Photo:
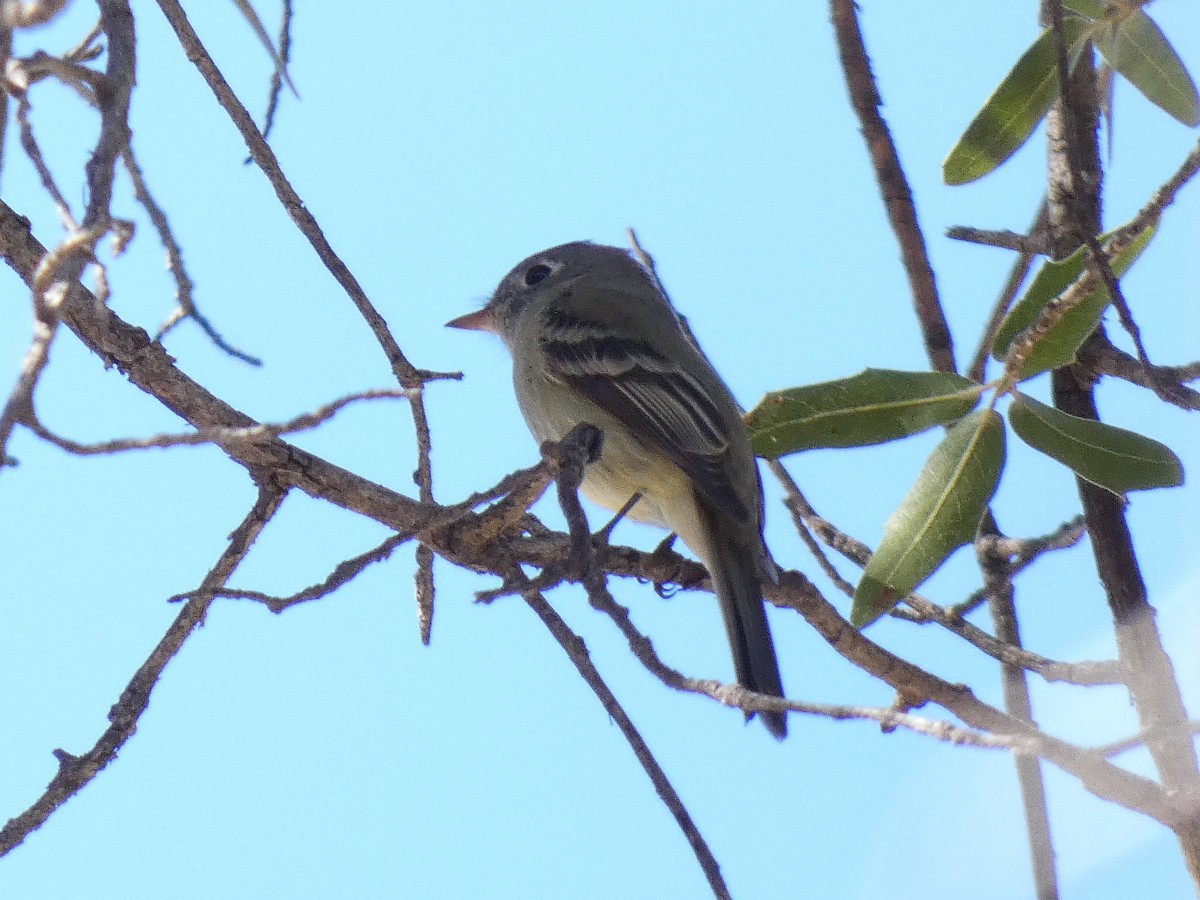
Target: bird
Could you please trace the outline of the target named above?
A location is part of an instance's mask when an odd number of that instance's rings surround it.
[[[592,502],[641,522],[664,528],[677,535],[708,569],[722,614],[740,687],[783,698],[782,681],[763,599],[763,581],[777,581],[777,572],[763,538],[764,513],[761,480],[742,413],[733,396],[699,348],[650,269],[620,248],[578,240],[531,255],[509,271],[483,308],[451,320],[446,326],[498,334],[512,354],[515,396],[530,431],[539,443],[562,440],[578,423],[587,422],[603,432],[601,456],[585,472],[580,491]],[[787,733],[786,714],[774,711],[759,713],[770,734],[781,740]]]

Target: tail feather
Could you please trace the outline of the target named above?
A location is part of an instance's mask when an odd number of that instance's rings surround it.
[[[779,697],[784,697],[779,669],[762,595],[759,558],[765,554],[760,547],[747,546],[744,527],[730,522],[727,517],[699,500],[700,513],[712,542],[703,557],[712,578],[728,635],[738,684],[753,691]],[[786,714],[777,712],[757,713],[773,736],[782,740],[787,734]]]

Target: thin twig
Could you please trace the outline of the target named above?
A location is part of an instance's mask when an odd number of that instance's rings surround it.
[[[919,623],[934,623],[962,638],[986,654],[1001,662],[1033,671],[1048,682],[1062,682],[1079,685],[1122,684],[1121,670],[1115,661],[1083,661],[1071,663],[1053,660],[998,639],[968,621],[955,609],[948,610],[921,595],[913,593],[902,599],[916,615],[905,615],[903,606],[894,611],[897,617]],[[767,463],[784,488],[786,505],[802,538],[813,533],[860,568],[865,567],[871,556],[870,547],[843,532],[815,511],[788,471],[777,460]],[[1044,537],[1016,541],[1009,539],[1007,549],[1014,558],[1011,572],[1022,570],[1045,551],[1069,546],[1078,541],[1082,531],[1079,521],[1074,521]],[[853,595],[853,588],[820,553],[821,566],[847,597]],[[986,596],[985,589],[978,592],[980,603]]]
[[[190,318],[200,326],[212,343],[227,354],[254,366],[262,366],[262,360],[230,345],[196,306],[193,294],[193,283],[189,277],[180,246],[176,240],[166,213],[155,200],[146,182],[131,145],[123,153],[123,163],[133,185],[135,199],[142,205],[155,228],[167,254],[168,268],[176,285],[175,298],[179,308],[159,328],[154,339],[161,340],[168,331],[185,318]]]
[[[1014,760],[1022,799],[1038,900],[1055,900],[1059,896],[1058,882],[1044,781],[1039,760],[1033,755],[1018,755]],[[1015,602],[1015,595],[1010,568],[1010,555],[1003,546],[1003,539],[991,509],[984,516],[975,545],[977,558],[989,596],[993,625],[997,639],[1008,646],[1023,650]],[[1022,666],[1001,662],[1001,670],[1005,709],[1012,715],[1034,725],[1035,720],[1026,671]]]
[[[1200,140],[1195,147],[1190,151],[1174,174],[1161,186],[1154,193],[1138,214],[1122,229],[1132,234],[1139,234],[1148,226],[1159,221],[1165,208],[1173,203],[1180,189],[1200,171]]]
[[[278,509],[285,492],[261,487],[255,504],[231,535],[229,544],[190,601],[185,605],[150,655],[134,675],[109,713],[110,725],[91,749],[77,756],[58,749],[55,754],[59,761],[58,771],[43,794],[28,809],[9,820],[0,830],[0,857],[8,853],[45,822],[54,811],[76,794],[115,758],[122,747],[132,736],[164,669],[204,620],[216,592],[225,585],[267,523]]]
[[[26,92],[22,91],[16,95],[17,102],[15,118],[19,131],[22,148],[37,172],[43,188],[52,198],[64,227],[71,231],[77,231],[79,227],[67,201],[58,187],[34,135],[29,117],[31,106]]]
[[[1178,366],[1158,366],[1148,369],[1141,361],[1113,345],[1102,332],[1098,331],[1081,348],[1078,357],[1079,363],[1097,375],[1108,375],[1151,390],[1164,401],[1185,410],[1200,410],[1200,392],[1185,385],[1200,378],[1200,361]]]
[[[158,5],[176,34],[187,57],[195,66],[245,141],[256,164],[267,178],[284,209],[310,244],[318,257],[359,311],[383,349],[400,384],[406,388],[419,388],[425,383],[419,370],[411,364],[391,335],[385,322],[367,296],[356,278],[329,243],[316,219],[286,177],[273,151],[263,138],[250,115],[231,88],[198,37],[177,0],[158,0]]]
[[[1130,737],[1093,748],[1092,751],[1108,758],[1115,756],[1146,745],[1154,735],[1143,730]],[[1194,736],[1200,734],[1200,721],[1190,721],[1186,727],[1188,732]]]
[[[731,895],[721,873],[719,864],[672,784],[634,724],[591,661],[582,638],[576,634],[538,591],[527,589],[522,593],[526,603],[539,617],[600,701],[608,715],[620,730],[659,796],[674,818],[692,849],[715,897],[728,899]],[[516,568],[509,576],[519,582],[526,577]]]
[[[293,0],[284,0],[281,4],[281,20],[278,35],[278,55],[283,71],[287,71],[290,62],[292,43],[291,27],[294,17]],[[269,100],[262,130],[264,139],[268,139],[273,128],[283,85],[283,79],[278,67],[272,74],[269,92]],[[249,163],[253,160],[248,157],[245,162]]]
[[[1017,233],[1010,230],[990,230],[964,226],[952,226],[946,229],[946,235],[949,239],[1015,251],[1023,256],[1032,257],[1045,252],[1042,239],[1037,232],[1032,231],[1028,234]]]
[[[101,26],[108,39],[108,62],[104,75],[88,71],[95,84],[103,84],[104,103],[100,104],[100,134],[85,169],[89,195],[82,220],[77,227],[47,168],[42,176],[44,185],[56,199],[70,233],[55,251],[42,254],[30,281],[34,305],[34,334],[18,380],[0,416],[0,459],[7,459],[7,446],[14,425],[33,410],[33,393],[49,358],[49,350],[59,327],[61,308],[72,285],[90,262],[95,262],[94,246],[115,224],[110,210],[116,161],[129,139],[128,117],[130,97],[134,82],[135,47],[132,15],[127,5],[116,0],[100,0]],[[102,267],[98,267],[98,297],[108,288]],[[33,143],[35,166],[41,156]]]
[[[1066,549],[1078,545],[1086,531],[1083,516],[1079,515],[1061,525],[1054,531],[1046,535],[1026,539],[1001,538],[1007,549],[1002,551],[1011,558],[1008,578],[1013,579],[1044,553]],[[970,594],[961,602],[947,606],[944,613],[952,619],[961,619],[976,609],[988,599],[988,588],[981,587]],[[1108,663],[1092,663],[1084,665],[1106,666]],[[977,540],[987,541],[994,540],[988,536]]]
[[[788,510],[797,532],[818,563],[821,569],[839,591],[848,598],[854,598],[855,586],[842,575],[832,563],[811,530],[802,512],[802,503],[791,502],[793,494],[785,498],[784,505]],[[791,476],[786,471],[778,460],[771,460],[769,466],[781,480],[791,480]],[[779,470],[783,471],[782,476]]]
[[[235,4],[271,58],[274,67],[273,78],[281,80],[295,94],[297,93],[287,71],[286,61],[281,52],[277,52],[266,29],[256,11],[248,0],[232,0]]]
[[[995,302],[988,322],[983,331],[968,371],[968,377],[979,383],[985,383],[987,365],[997,333],[1028,274],[1037,253],[1030,249],[1023,249],[1013,263],[1010,273]],[[1039,240],[1044,243],[1047,220],[1048,204],[1044,196],[1029,230],[1029,235],[1039,235]]]
[[[410,399],[410,392],[393,390],[371,390],[348,395],[281,423],[265,423],[239,428],[205,428],[194,432],[170,434],[164,433],[141,438],[127,438],[87,444],[77,442],[52,433],[33,416],[26,417],[21,421],[36,435],[62,449],[76,455],[98,455],[137,450],[199,445],[213,443],[222,445],[241,442],[259,442],[315,428],[330,419],[346,406],[366,400],[389,399]]]
[[[1003,381],[997,389],[998,394],[1007,393],[1021,378],[1025,364],[1037,346],[1066,315],[1090,297],[1103,281],[1098,265],[1089,265],[1069,287],[1055,297],[1042,308],[1034,322],[1015,337],[1010,344],[1005,356]],[[1110,237],[1101,251],[1110,260],[1129,247],[1137,235],[1122,228]]]
[[[322,581],[287,596],[279,597],[257,591],[241,589],[222,589],[213,593],[213,598],[253,600],[264,604],[273,612],[278,614],[293,606],[305,602],[324,598],[351,581],[373,564],[388,559],[396,548],[412,538],[413,534],[399,534],[391,536],[376,547],[359,555],[343,561]],[[193,598],[197,592],[186,592],[169,597],[167,602],[179,602]]]

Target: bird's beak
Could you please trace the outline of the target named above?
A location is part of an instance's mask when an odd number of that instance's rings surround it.
[[[497,325],[492,311],[488,306],[456,318],[446,323],[446,327],[451,327],[460,329],[482,331],[498,333]]]

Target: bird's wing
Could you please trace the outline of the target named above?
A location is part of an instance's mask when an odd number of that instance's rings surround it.
[[[719,408],[701,382],[646,341],[631,334],[626,321],[616,317],[599,317],[551,303],[545,314],[542,346],[552,373],[632,429],[646,444],[678,465],[708,500],[737,521],[745,521],[751,514],[731,483],[727,466],[730,435]],[[631,298],[631,302],[645,302],[639,298]]]

